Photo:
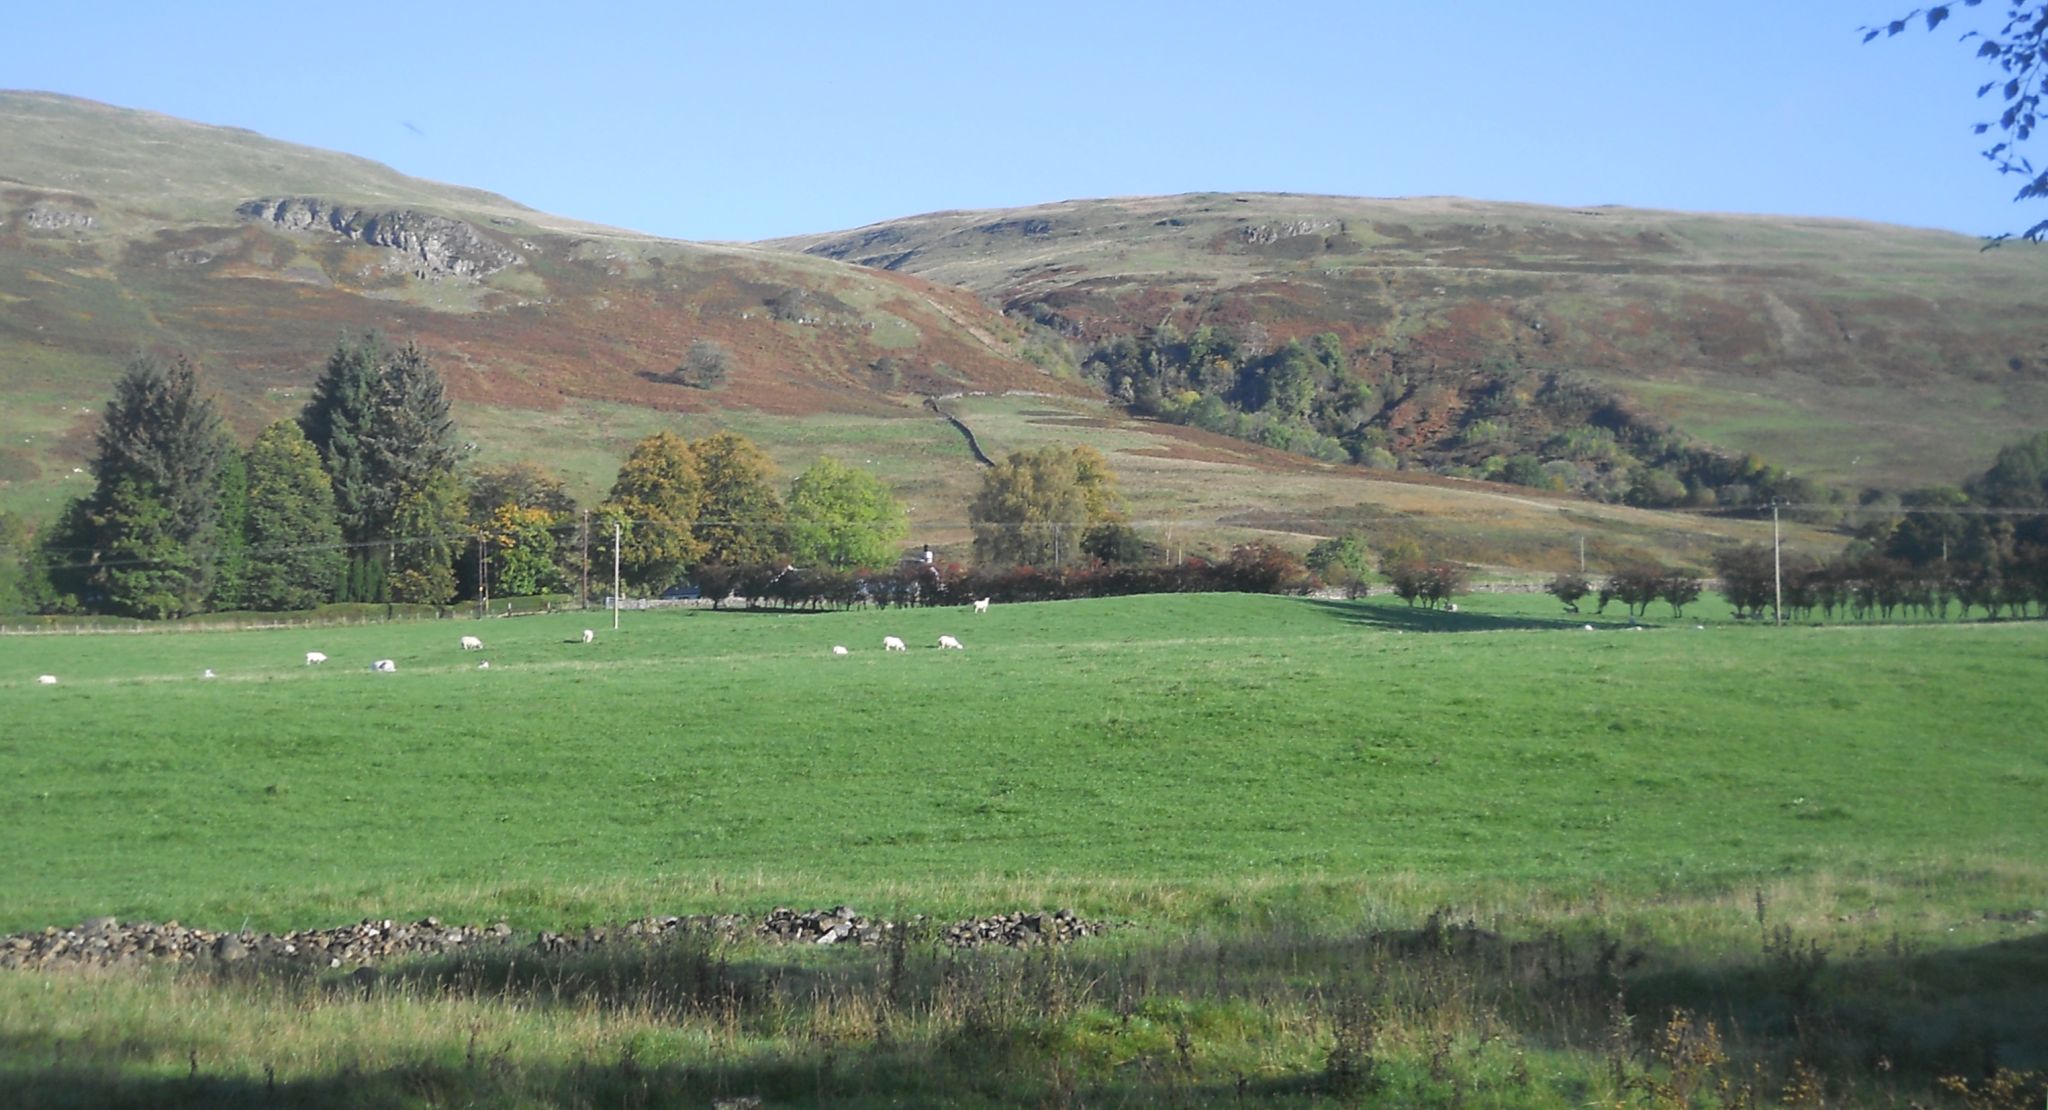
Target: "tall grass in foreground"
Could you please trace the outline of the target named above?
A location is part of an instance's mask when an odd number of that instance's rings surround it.
[[[370,975],[233,965],[0,976],[0,1077],[20,1105],[520,1105],[683,1106],[759,1098],[762,1105],[1313,1104],[1492,1106],[2037,1105],[2048,1023],[2035,1002],[2048,950],[2039,926],[1975,923],[1981,942],[1958,948],[1922,912],[1931,875],[1898,882],[1813,881],[1668,904],[1650,901],[1564,907],[1528,891],[1520,914],[1476,922],[1444,908],[1393,925],[1144,928],[1065,948],[956,952],[915,937],[863,949],[779,948],[700,937],[554,958],[511,950],[413,962]],[[1998,901],[2041,889],[2039,871],[1938,879],[1942,892]]]

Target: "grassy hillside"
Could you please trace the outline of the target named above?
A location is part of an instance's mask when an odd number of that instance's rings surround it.
[[[1212,549],[1257,536],[1298,544],[1350,530],[1413,536],[1455,557],[1542,573],[1575,564],[1581,538],[1596,571],[1635,554],[1699,566],[1714,545],[1758,536],[1756,522],[1638,513],[1506,486],[1324,464],[1183,427],[1125,418],[1078,376],[1065,340],[1030,319],[1044,308],[1076,334],[1096,335],[1110,315],[1158,298],[1115,274],[1200,276],[1214,297],[1158,301],[1162,317],[1190,322],[1315,292],[1332,273],[1373,286],[1354,323],[1393,304],[1421,330],[1380,361],[1391,368],[1437,341],[1449,294],[1410,297],[1375,276],[1430,269],[1430,234],[1419,216],[1404,247],[1386,230],[1349,271],[1282,259],[1239,225],[1268,227],[1299,197],[1128,202],[1121,223],[972,222],[917,257],[954,258],[931,279],[786,250],[682,243],[562,220],[486,193],[411,179],[369,162],[217,128],[45,94],[2,93],[0,109],[0,307],[0,508],[46,520],[86,488],[90,438],[118,369],[138,350],[181,350],[199,361],[241,435],[300,408],[319,365],[340,335],[377,328],[427,347],[448,381],[472,461],[527,459],[561,470],[584,501],[600,498],[634,438],[667,426],[695,434],[731,427],[759,440],[790,474],[825,453],[884,475],[908,504],[918,541],[964,557],[966,507],[981,473],[957,432],[922,404],[936,394],[997,453],[1050,441],[1093,444],[1111,457],[1151,538],[1176,550]],[[2026,395],[1924,401],[1927,435],[1970,426],[1984,448],[2031,411]],[[1741,407],[1714,410],[1730,428],[1768,426],[1807,449],[1863,451],[1883,428],[1836,439],[1797,419]],[[724,388],[696,390],[665,379],[693,341],[724,343],[736,364]],[[1006,316],[954,281],[1032,283]],[[980,242],[1053,245],[1062,260],[1013,258]],[[1678,382],[1638,391],[1708,412]],[[1609,290],[1589,289],[1575,304],[1593,314],[1610,311]],[[1871,452],[1871,465],[1917,466],[1911,453]],[[1369,330],[1321,321],[1370,346]],[[1985,405],[1969,422],[1943,404]],[[2017,250],[1985,264],[2019,266]],[[1076,286],[1053,271],[1091,274]],[[1836,543],[1801,535],[1823,553]]]
[[[2048,421],[2048,329],[2038,308],[2048,281],[2048,252],[2025,244],[1988,251],[1964,236],[1844,221],[1673,213],[1615,208],[1565,209],[1443,198],[1371,199],[1265,194],[1201,194],[1066,202],[1019,209],[931,214],[777,245],[960,285],[999,300],[1011,315],[1043,322],[1086,343],[1159,327],[1257,328],[1275,343],[1329,331],[1340,337],[1358,373],[1376,386],[1375,417],[1399,451],[1453,460],[1487,396],[1562,372],[1615,390],[1640,419],[1667,421],[1718,448],[1757,453],[1804,476],[1851,488],[1950,482],[1985,464],[1989,444],[2014,438]]]
[[[38,93],[0,94],[0,295],[0,506],[46,515],[87,453],[98,412],[120,367],[138,350],[181,350],[203,364],[243,433],[298,409],[321,361],[342,334],[380,329],[432,351],[457,403],[545,413],[596,403],[660,414],[751,412],[788,416],[835,412],[922,419],[914,395],[957,389],[1067,391],[1079,388],[1023,360],[1019,329],[964,292],[915,279],[748,247],[683,243],[551,217],[490,194],[408,178],[361,159],[285,144],[243,132]],[[707,392],[663,380],[698,339],[723,343],[735,359],[730,382]]]

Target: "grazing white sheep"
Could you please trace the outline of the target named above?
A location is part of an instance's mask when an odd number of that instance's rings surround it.
[[[991,599],[987,596],[974,601],[973,605],[975,613],[980,614],[986,613],[989,608]]]
[[[489,661],[486,660],[479,663],[478,669],[489,669],[491,665]]]
[[[372,670],[378,672],[392,673],[396,671],[395,661],[388,659],[375,660],[371,665]]]
[[[211,679],[216,677],[215,672],[209,668],[203,671],[202,678],[205,679]]]
[[[942,635],[938,638],[937,645],[940,649],[947,649],[964,650],[963,645],[954,637],[950,635]]]
[[[1448,603],[1446,606],[1446,612],[1455,613],[1459,611],[1458,605],[1454,603]]]
[[[305,654],[305,661],[306,665],[311,665],[322,664],[328,661],[328,657],[324,653],[317,651],[310,651]]]
[[[1589,624],[1584,625],[1584,631],[1595,631],[1595,626]]]
[[[38,677],[38,683],[44,685],[53,685],[57,684],[57,680],[56,676],[48,674],[43,674]]]
[[[907,646],[903,640],[895,636],[885,636],[883,640],[885,651],[907,651]]]
[[[584,629],[582,632],[582,642],[586,644],[593,643],[595,638],[595,631],[591,629]]]
[[[470,635],[466,635],[460,638],[461,649],[465,651],[472,650],[482,650],[484,645],[480,638]]]
[[[848,648],[842,645],[834,645],[831,650],[835,656],[843,656],[849,654]]]

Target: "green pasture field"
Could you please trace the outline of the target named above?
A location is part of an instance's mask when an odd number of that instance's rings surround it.
[[[221,928],[294,929],[377,917],[509,922],[521,932],[665,914],[849,905],[895,918],[1067,907],[1120,928],[1062,953],[770,949],[703,942],[612,955],[439,960],[391,968],[375,990],[335,973],[269,978],[206,968],[0,973],[0,1078],[28,1105],[704,1105],[731,1096],[776,1105],[1034,1104],[1765,1105],[1970,1102],[1937,1080],[1984,1084],[2048,1065],[2048,957],[2039,910],[2048,909],[2048,749],[2034,724],[2048,669],[2048,623],[1761,628],[1717,618],[1584,624],[1541,595],[1474,595],[1446,614],[1384,601],[1180,595],[994,607],[795,614],[687,610],[576,614],[309,629],[0,636],[0,931],[40,928],[102,914]]]
[[[1721,624],[1587,632],[1543,597],[1475,598],[1455,615],[1399,605],[1209,594],[960,609],[777,615],[701,611],[631,612],[589,646],[576,641],[602,614],[273,631],[0,638],[0,693],[10,705],[0,751],[0,833],[14,849],[0,928],[39,926],[100,914],[280,928],[373,915],[501,913],[518,926],[561,924],[564,914],[704,910],[706,881],[742,882],[771,897],[871,904],[876,887],[1045,878],[1147,882],[1321,873],[1679,890],[1803,872],[2027,858],[2048,844],[2048,756],[2029,727],[2048,677],[2048,625],[1762,629]],[[581,905],[564,893],[596,886],[610,905]],[[916,645],[907,654],[880,651],[885,633]],[[967,651],[932,648],[939,633],[959,635]],[[488,651],[458,650],[466,632],[480,633]],[[370,673],[374,658],[395,659],[397,674]]]

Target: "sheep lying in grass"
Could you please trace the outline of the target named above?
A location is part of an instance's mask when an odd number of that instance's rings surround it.
[[[460,638],[461,649],[465,651],[474,650],[482,650],[484,645],[480,638],[470,635],[466,635]]]
[[[582,642],[586,644],[593,643],[595,638],[595,631],[591,629],[584,629],[582,632]]]
[[[885,636],[883,640],[885,651],[907,651],[907,646],[903,640],[895,636]]]
[[[843,656],[849,654],[848,648],[842,645],[834,645],[830,651],[836,656]]]
[[[938,638],[937,647],[941,649],[945,649],[964,650],[963,645],[954,637],[950,635],[942,635]]]
[[[306,665],[311,665],[322,664],[328,661],[328,657],[324,653],[317,651],[310,651],[305,654],[305,661]]]
[[[46,685],[53,685],[57,684],[57,680],[56,676],[49,674],[44,674],[39,676],[37,680],[39,684]]]
[[[973,605],[975,613],[980,614],[986,613],[989,608],[991,599],[987,596],[974,601]]]
[[[394,673],[396,669],[395,661],[388,659],[375,660],[370,666],[373,671],[386,673]]]

